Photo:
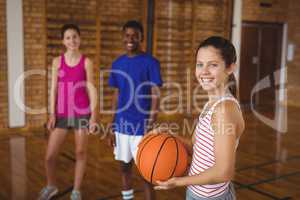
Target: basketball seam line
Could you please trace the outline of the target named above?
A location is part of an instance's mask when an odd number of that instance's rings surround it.
[[[158,152],[154,163],[152,169],[151,176],[150,180],[152,184],[152,182],[153,176],[155,167],[160,153],[164,145],[169,138],[172,138],[169,136],[166,138],[165,139],[161,145],[161,146]]]
[[[174,174],[176,170],[178,162],[179,152],[178,148],[178,144],[175,137],[171,137],[174,139],[176,146],[176,153],[177,151],[176,155],[176,159],[175,166],[172,173],[171,172],[171,176],[168,178],[171,178]]]
[[[147,140],[140,151],[139,158],[137,159],[138,163],[138,169],[140,169],[140,159],[143,151],[147,143],[148,143],[153,139],[158,136],[160,135],[158,134],[156,135],[155,135],[149,139],[148,138],[148,142]]]

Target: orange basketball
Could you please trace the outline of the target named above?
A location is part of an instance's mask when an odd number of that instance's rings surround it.
[[[177,138],[172,135],[164,133],[157,134],[150,134],[146,135],[140,143],[139,146],[136,159],[137,163],[137,167],[141,175],[150,183],[155,184],[157,180],[163,181],[167,180],[172,177],[177,176],[175,177],[182,176],[186,170],[188,162],[188,157],[187,152],[183,144]]]

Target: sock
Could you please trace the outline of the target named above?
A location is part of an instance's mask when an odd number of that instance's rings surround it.
[[[128,190],[126,190],[121,192],[122,194],[123,200],[129,200],[134,198],[134,190],[132,189]]]

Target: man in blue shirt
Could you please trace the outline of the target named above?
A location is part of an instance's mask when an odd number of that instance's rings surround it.
[[[159,104],[159,88],[162,84],[160,72],[160,65],[159,61],[150,55],[145,53],[141,49],[141,44],[143,40],[143,27],[138,21],[128,21],[123,27],[123,41],[126,50],[126,54],[119,56],[113,63],[111,73],[109,79],[109,86],[115,88],[113,102],[113,106],[116,111],[114,117],[111,134],[109,137],[109,144],[114,147],[115,160],[120,161],[123,189],[122,193],[123,199],[133,199],[132,178],[132,161],[136,156],[138,145],[144,135],[149,129],[155,120]],[[149,200],[155,198],[155,194],[151,185],[145,181],[144,187],[145,195],[145,199]]]

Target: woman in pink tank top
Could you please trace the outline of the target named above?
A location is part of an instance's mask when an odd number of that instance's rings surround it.
[[[42,189],[39,196],[39,200],[46,200],[50,199],[58,193],[58,188],[56,187],[55,176],[56,162],[58,155],[66,136],[68,129],[74,129],[75,147],[76,156],[75,173],[73,190],[71,196],[71,200],[81,200],[80,188],[85,169],[87,155],[88,133],[93,132],[96,126],[96,114],[95,110],[96,100],[96,94],[92,84],[93,66],[91,60],[82,55],[79,49],[80,45],[80,31],[78,26],[74,24],[67,24],[62,27],[61,33],[62,41],[66,51],[60,56],[53,59],[52,68],[52,75],[50,99],[50,113],[47,127],[51,132],[48,143],[45,161],[45,165],[47,177],[47,186]]]
[[[231,200],[236,199],[231,181],[234,174],[236,149],[238,144],[239,138],[242,134],[244,130],[244,120],[236,96],[236,82],[233,73],[236,67],[236,54],[235,49],[231,42],[221,37],[213,36],[203,41],[197,50],[196,67],[195,75],[199,83],[208,94],[209,100],[204,107],[199,117],[198,123],[194,132],[191,145],[185,145],[193,148],[188,150],[192,153],[192,161],[188,175],[183,177],[175,177],[163,182],[159,182],[155,189],[168,189],[180,186],[187,186],[186,200]]]

